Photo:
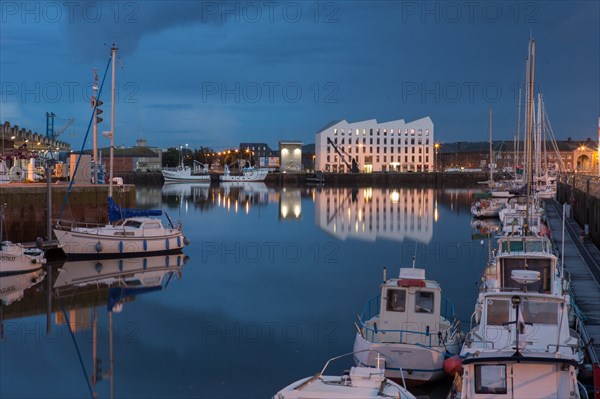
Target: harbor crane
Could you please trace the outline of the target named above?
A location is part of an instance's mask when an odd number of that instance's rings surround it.
[[[348,169],[351,173],[359,173],[359,168],[356,159],[344,151],[344,149],[339,147],[328,137],[327,140],[328,144],[331,144],[334,149],[340,157],[345,164]],[[347,157],[349,160],[348,162]]]
[[[74,123],[75,119],[71,118],[66,119],[66,123],[59,129],[55,130],[55,118],[62,119],[52,112],[46,112],[46,120],[47,124],[46,129],[46,138],[51,140],[55,140],[59,136]]]

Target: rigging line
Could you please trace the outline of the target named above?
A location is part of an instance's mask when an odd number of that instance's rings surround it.
[[[93,110],[92,115],[88,124],[86,134],[82,143],[80,153],[76,163],[75,168],[73,173],[73,177],[75,177],[78,169],[83,151],[93,122],[96,115],[96,110],[98,106],[98,101],[100,98],[106,77],[112,60],[112,55],[108,61],[102,81],[96,99]],[[68,200],[69,194],[75,179],[71,179],[59,213],[58,219],[60,219],[65,207]]]
[[[66,321],[67,321],[67,325],[73,342],[78,356],[83,373],[90,392],[91,397],[94,398],[94,395],[87,372],[86,372],[82,357],[73,332],[71,328],[70,321],[66,312],[63,306],[61,304],[62,311]]]

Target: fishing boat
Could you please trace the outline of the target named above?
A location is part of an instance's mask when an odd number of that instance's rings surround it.
[[[386,279],[385,273],[380,295],[370,300],[359,319],[354,347],[356,362],[372,367],[376,366],[376,354],[380,353],[386,358],[385,375],[389,378],[406,380],[408,384],[416,385],[442,379],[445,375],[443,364],[445,359],[459,353],[464,336],[454,315],[453,305],[442,297],[440,284],[432,280],[425,280],[425,269],[409,268],[401,268],[398,278]]]
[[[41,249],[35,248],[27,248],[20,244],[9,241],[3,241],[4,211],[4,206],[0,205],[0,276],[8,276],[18,274],[31,272],[40,269],[46,261],[44,253]]]
[[[101,258],[154,255],[180,252],[185,245],[189,244],[189,240],[183,235],[181,223],[176,227],[171,224],[170,228],[164,227],[160,219],[151,216],[161,216],[162,210],[142,210],[122,208],[115,203],[112,197],[114,180],[123,180],[118,178],[113,178],[114,148],[114,121],[116,58],[117,48],[113,45],[111,50],[112,70],[112,101],[111,130],[108,135],[111,141],[110,152],[108,212],[109,224],[99,225],[86,224],[69,221],[57,220],[53,229],[61,247],[69,259],[86,257]]]
[[[223,175],[220,176],[220,182],[261,182],[265,180],[268,173],[268,169],[259,168],[255,168],[251,166],[242,167],[240,168],[241,174],[236,175],[231,173],[229,166],[225,164]]]
[[[27,248],[20,244],[9,241],[0,241],[0,276],[4,276],[30,272],[41,268],[46,261],[43,250],[35,248]]]
[[[335,360],[357,354],[353,352],[330,359],[321,371],[313,376],[302,379],[291,384],[274,395],[272,399],[340,399],[344,398],[353,399],[375,399],[379,398],[412,399],[416,398],[406,388],[405,384],[400,385],[386,378],[383,366],[385,359],[378,355],[379,362],[375,367],[355,366],[341,376],[329,376],[324,374],[330,363]]]
[[[174,168],[163,168],[161,171],[166,182],[210,182],[211,178],[208,169],[208,165],[199,162],[195,160],[193,162],[194,169],[183,164],[183,159],[182,157],[180,165]]]
[[[528,398],[586,398],[577,379],[577,371],[584,358],[582,342],[577,333],[569,328],[568,305],[569,295],[551,295],[527,291],[519,291],[487,292],[480,294],[471,321],[471,328],[459,356],[448,361],[447,369],[455,369],[455,379],[449,397],[455,399],[500,397],[513,399]],[[513,270],[512,278],[520,284],[538,283],[540,274],[536,271]]]

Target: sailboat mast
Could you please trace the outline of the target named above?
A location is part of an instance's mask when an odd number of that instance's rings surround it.
[[[493,177],[492,148],[492,108],[490,105],[489,110],[489,129],[490,133],[489,150],[489,166],[490,170],[489,174],[490,186],[491,188],[493,185]]]
[[[535,56],[535,38],[530,38],[529,53],[528,77],[527,81],[528,85],[527,90],[527,150],[527,200],[525,218],[525,233],[528,234],[529,230],[529,224],[531,201],[533,178],[532,170],[533,154],[533,145],[532,141],[533,131],[533,119],[534,97],[534,78]]]
[[[518,96],[519,96],[518,101],[518,111],[517,132],[515,150],[515,157],[514,155],[515,163],[514,169],[515,175],[515,180],[518,180],[518,176],[517,171],[519,165],[520,151],[520,140],[521,118],[521,105],[522,93],[522,89],[523,88],[519,87]]]
[[[113,190],[114,148],[114,136],[115,128],[114,130],[115,112],[115,94],[116,72],[116,59],[117,47],[113,44],[111,51],[112,74],[111,93],[111,123],[110,146],[109,175],[109,197],[113,197]]]

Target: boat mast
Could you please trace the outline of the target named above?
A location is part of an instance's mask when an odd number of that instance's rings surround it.
[[[529,231],[529,222],[532,190],[533,180],[532,168],[533,154],[533,142],[532,144],[533,128],[534,88],[535,45],[535,39],[531,37],[529,45],[527,84],[527,148],[527,198],[525,218],[525,234],[527,235]]]
[[[515,181],[518,180],[517,167],[518,169],[520,154],[520,140],[521,118],[521,106],[522,92],[522,88],[519,86],[518,110],[517,133],[516,138],[515,153],[514,157],[515,161],[514,168],[515,177]]]
[[[489,130],[490,134],[489,151],[489,169],[490,167],[489,178],[490,182],[489,183],[490,187],[493,187],[493,174],[492,153],[492,108],[490,105],[489,110]]]
[[[116,70],[116,54],[118,49],[114,43],[111,49],[112,76],[111,91],[111,121],[110,144],[110,149],[109,172],[109,197],[113,197],[113,179],[114,157],[114,132],[115,110],[115,92]]]

